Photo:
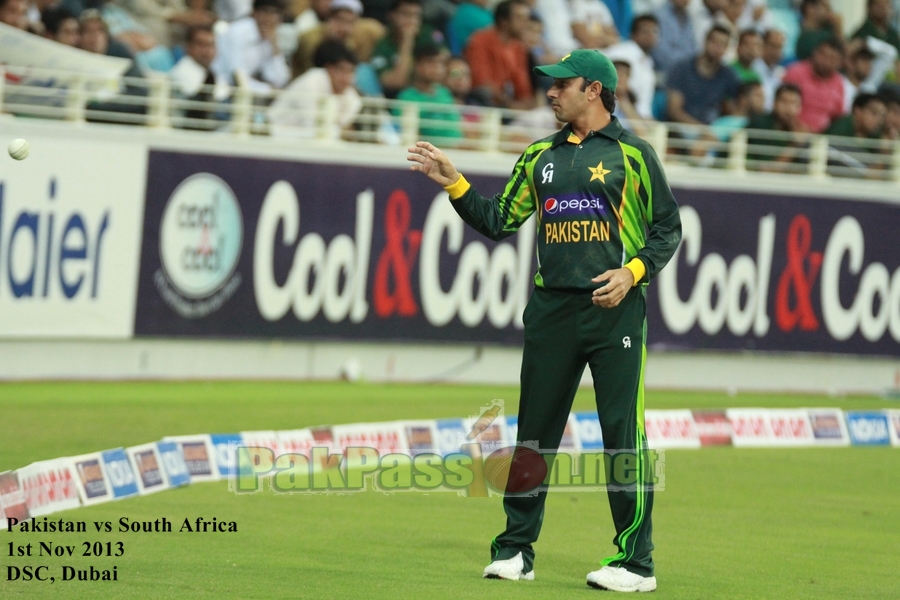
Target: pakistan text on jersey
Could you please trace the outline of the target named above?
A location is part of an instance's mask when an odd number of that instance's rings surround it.
[[[545,244],[575,242],[592,242],[596,241],[603,242],[610,241],[610,223],[605,221],[587,220],[580,221],[544,222]]]

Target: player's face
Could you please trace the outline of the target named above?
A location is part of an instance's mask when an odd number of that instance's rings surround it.
[[[585,111],[587,103],[586,92],[581,89],[584,81],[583,77],[572,77],[574,78],[556,79],[547,93],[554,114],[559,121],[567,123],[573,121]]]

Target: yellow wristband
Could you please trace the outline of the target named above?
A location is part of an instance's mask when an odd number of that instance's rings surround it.
[[[643,278],[646,273],[646,268],[643,262],[639,259],[635,257],[624,266],[633,273],[634,281],[632,287],[637,286],[639,281]]]
[[[447,191],[451,200],[456,200],[460,198],[470,189],[471,185],[461,173],[459,177],[453,184],[444,187],[445,191]]]

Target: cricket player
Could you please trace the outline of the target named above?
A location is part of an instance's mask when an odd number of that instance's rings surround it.
[[[651,591],[656,588],[651,537],[652,490],[642,483],[647,469],[643,382],[646,355],[645,286],[670,260],[682,236],[678,207],[651,145],[623,128],[614,116],[617,74],[612,62],[596,50],[576,50],[556,64],[536,68],[536,72],[555,79],[547,95],[557,119],[566,124],[558,133],[530,145],[520,157],[504,190],[491,200],[478,194],[439,148],[421,140],[408,149],[412,167],[446,188],[456,212],[475,230],[496,241],[513,234],[535,212],[537,216],[537,270],[534,289],[524,312],[524,340],[517,442],[537,444],[540,451],[557,451],[585,365],[591,369],[605,448],[634,452],[638,482],[623,491],[607,492],[616,532],[617,554],[601,560],[600,569],[587,574],[588,586],[615,591]],[[484,569],[484,577],[512,580],[533,579],[534,549],[542,524],[546,490],[533,495],[504,495],[507,528],[491,542],[491,563]],[[513,458],[509,480],[515,480],[516,462]]]

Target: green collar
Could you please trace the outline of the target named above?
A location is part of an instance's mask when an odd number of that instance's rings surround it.
[[[618,140],[624,130],[619,120],[615,116],[611,116],[611,121],[607,126],[600,130],[590,132],[585,139],[595,136],[600,135],[612,140]],[[568,124],[553,136],[551,148],[555,148],[568,142],[570,137],[574,135],[571,129],[571,125]]]

